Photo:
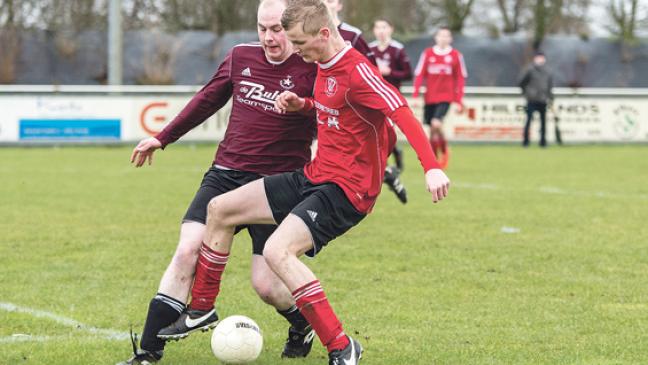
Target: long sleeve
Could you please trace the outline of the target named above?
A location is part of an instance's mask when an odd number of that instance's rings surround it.
[[[427,59],[427,50],[424,50],[420,57],[417,65],[415,70],[415,74],[413,86],[414,88],[413,97],[416,98],[419,96],[420,87],[421,87],[427,76],[427,68],[425,64]]]
[[[202,123],[226,104],[231,97],[233,88],[231,78],[232,51],[230,51],[210,81],[199,91],[194,96],[178,115],[174,119],[171,123],[166,126],[156,137],[161,143],[163,148],[176,141],[191,130]]]
[[[409,58],[406,53],[404,49],[401,49],[398,53],[396,64],[397,66],[396,68],[392,68],[391,72],[389,76],[393,78],[397,79],[401,81],[406,81],[412,79],[412,72]]]
[[[455,65],[455,70],[453,70],[454,80],[454,84],[455,88],[453,101],[460,104],[464,104],[462,103],[464,93],[465,81],[468,75],[462,54],[457,52],[458,56]]]
[[[550,73],[548,80],[548,88],[549,102],[553,102],[554,98],[553,89],[553,78],[551,74]]]
[[[519,78],[518,82],[518,86],[522,89],[523,93],[525,89],[529,82],[530,78],[531,70],[529,69],[525,69]]]

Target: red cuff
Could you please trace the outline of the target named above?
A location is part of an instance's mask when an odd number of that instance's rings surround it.
[[[309,98],[304,98],[305,101],[304,106],[301,110],[303,112],[308,112],[314,108],[314,104],[313,99]]]

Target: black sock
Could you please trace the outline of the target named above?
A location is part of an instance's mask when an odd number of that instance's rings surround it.
[[[296,305],[294,305],[285,311],[279,310],[276,311],[285,318],[291,325],[295,329],[301,332],[304,332],[306,328],[310,326],[309,322],[305,318],[298,309]]]
[[[185,308],[185,304],[175,299],[160,293],[158,293],[150,302],[146,321],[142,335],[140,345],[143,350],[152,351],[162,351],[165,345],[165,341],[157,337],[158,332],[163,328],[171,324],[177,320]]]

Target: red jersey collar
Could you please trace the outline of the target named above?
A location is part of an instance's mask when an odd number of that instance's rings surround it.
[[[352,47],[352,46],[347,44],[343,49],[334,56],[328,61],[324,63],[319,64],[320,68],[324,69],[328,69],[335,65]]]
[[[453,49],[454,48],[450,46],[445,49],[441,49],[441,48],[435,45],[434,47],[433,45],[433,50],[436,55],[443,56],[451,53]]]

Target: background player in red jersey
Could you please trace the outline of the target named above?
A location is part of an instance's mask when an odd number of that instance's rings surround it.
[[[199,272],[208,266],[215,272],[227,261],[228,255],[211,252],[207,247],[201,247],[205,230],[207,204],[213,197],[265,176],[302,167],[310,158],[310,145],[316,131],[314,117],[296,113],[281,114],[274,107],[275,98],[284,90],[290,90],[302,96],[311,96],[317,67],[306,63],[294,53],[279,21],[286,4],[280,0],[264,0],[258,8],[258,29],[260,44],[245,44],[234,47],[228,54],[209,83],[200,90],[174,120],[156,136],[141,141],[134,150],[130,160],[140,167],[146,162],[151,163],[155,150],[167,146],[204,121],[233,98],[231,114],[224,140],[220,143],[212,166],[207,172],[183,220],[177,249],[161,280],[157,295],[151,300],[141,342],[141,350],[135,349],[134,356],[121,364],[149,364],[161,359],[165,343],[158,335],[173,339],[178,332],[164,328],[181,318],[185,336],[189,331],[214,326],[218,318],[211,304],[192,302],[193,311],[184,310],[196,267]],[[253,240],[252,279],[253,286],[262,299],[273,306],[290,322],[289,336],[282,357],[306,357],[312,345],[313,331],[295,306],[290,292],[269,268],[261,255],[265,242],[276,226],[272,225],[249,225],[248,231]],[[200,297],[201,293],[192,292],[192,298]]]
[[[380,192],[387,157],[395,141],[395,133],[388,118],[394,121],[403,131],[417,153],[425,171],[426,185],[435,203],[447,196],[450,181],[439,167],[422,128],[398,91],[383,80],[375,66],[342,39],[326,8],[320,0],[293,0],[282,16],[282,23],[298,54],[307,62],[317,62],[319,66],[314,98],[303,98],[291,91],[283,92],[277,100],[276,107],[288,113],[296,112],[307,113],[314,109],[317,113],[319,146],[315,158],[302,169],[261,179],[213,199],[209,204],[205,243],[213,253],[225,254],[229,252],[236,227],[243,224],[280,224],[266,243],[263,253],[268,265],[292,293],[299,308],[329,352],[329,365],[357,364],[362,352],[361,344],[346,335],[315,275],[298,257],[304,254],[314,257],[331,241],[359,223],[372,209]],[[219,282],[211,270],[198,271],[194,285],[207,289],[200,302],[213,301],[219,292]],[[211,282],[210,287],[204,288],[206,282]]]
[[[374,21],[373,30],[376,40],[369,44],[377,63],[378,68],[384,79],[393,85],[396,89],[400,90],[401,82],[411,80],[412,72],[409,58],[402,44],[392,39],[392,35],[394,30],[393,25],[386,19],[378,19]],[[402,158],[402,151],[396,144],[391,154],[395,157],[397,172],[393,174],[397,179],[404,166]],[[387,170],[394,169],[392,166],[388,166]],[[395,184],[387,184],[391,187]]]
[[[442,127],[442,123],[451,102],[457,104],[458,112],[462,112],[465,80],[467,73],[462,54],[451,46],[452,42],[452,33],[448,28],[442,27],[435,34],[435,46],[425,49],[422,53],[415,71],[414,90],[413,98],[418,98],[419,90],[425,81],[426,88],[424,114],[424,123],[430,125],[430,142],[443,168],[447,167],[449,156],[449,151]]]

